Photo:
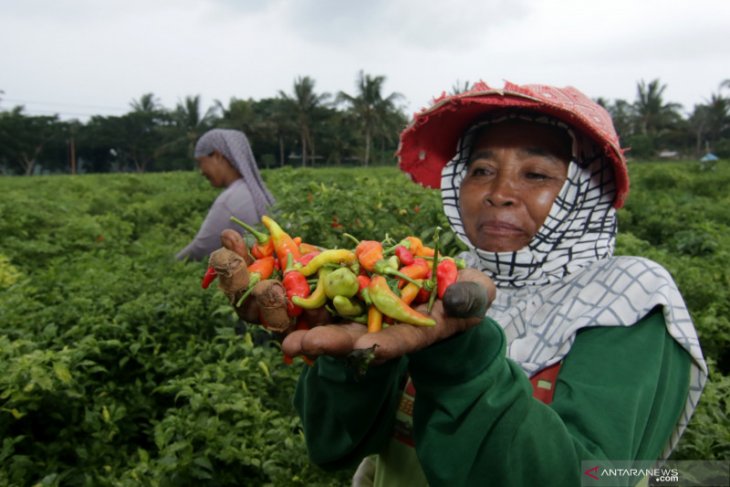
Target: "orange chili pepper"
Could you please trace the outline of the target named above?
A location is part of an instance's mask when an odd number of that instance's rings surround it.
[[[286,268],[287,256],[290,252],[295,260],[300,258],[301,254],[299,249],[293,238],[282,229],[278,223],[266,215],[263,215],[261,220],[264,225],[269,231],[270,237],[273,242],[275,252],[282,268]]]
[[[241,226],[246,230],[253,235],[257,242],[253,246],[250,251],[251,255],[256,259],[261,259],[261,258],[273,255],[274,251],[274,244],[269,235],[258,231],[233,215],[229,218],[234,222]]]
[[[300,243],[299,244],[299,249],[302,255],[303,255],[314,252],[320,252],[321,250],[320,248],[314,245],[308,243],[302,242]]]
[[[400,296],[401,300],[406,304],[410,305],[415,299],[418,295],[421,289],[419,286],[413,283],[408,283],[400,292]]]
[[[413,264],[401,268],[399,272],[414,280],[422,279],[426,278],[431,270],[429,263],[425,260],[421,258],[416,258]],[[406,282],[403,278],[399,282],[399,287],[403,287],[406,283]]]
[[[268,279],[273,273],[275,266],[275,260],[273,256],[268,256],[254,261],[254,262],[247,267],[250,277],[247,289],[237,303],[237,306],[242,305],[253,289],[256,284],[262,280]]]
[[[377,262],[383,259],[383,248],[381,242],[375,241],[363,240],[356,246],[355,253],[361,266],[368,271],[372,272]]]
[[[379,311],[374,305],[369,307],[368,312],[367,325],[369,333],[377,332],[382,329],[383,313]]]

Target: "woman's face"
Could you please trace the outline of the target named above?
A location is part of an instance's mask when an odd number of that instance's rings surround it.
[[[478,135],[473,146],[466,175],[460,188],[460,206],[463,225],[469,239],[477,248],[495,252],[507,252],[519,250],[527,245],[541,227],[566,179],[571,150],[570,137],[562,130],[546,125],[515,120],[489,126]]]
[[[213,187],[219,188],[228,186],[230,177],[230,173],[233,168],[224,157],[224,156],[216,151],[209,155],[196,158],[200,171],[209,181]]]

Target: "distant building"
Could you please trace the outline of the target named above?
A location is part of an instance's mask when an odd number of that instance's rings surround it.
[[[678,159],[679,157],[679,153],[678,151],[666,150],[662,150],[657,154],[660,159]]]

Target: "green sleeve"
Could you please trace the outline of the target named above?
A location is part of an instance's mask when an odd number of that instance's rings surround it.
[[[655,312],[633,326],[589,328],[579,333],[561,368],[552,405],[548,406],[532,398],[532,387],[527,377],[517,364],[505,358],[505,337],[500,327],[489,318],[476,328],[412,355],[409,368],[415,385],[414,432],[419,460],[431,485],[479,485],[489,478],[492,485],[543,485],[568,486],[581,484],[581,460],[602,460],[657,459],[666,444],[685,404],[689,385],[690,357],[667,333],[661,312]]]
[[[395,419],[395,413],[400,397],[406,365],[405,359],[393,360],[379,366],[371,366],[363,377],[355,377],[352,369],[341,360],[330,357],[321,357],[301,373],[293,402],[302,422],[309,455],[312,462],[326,469],[344,468],[353,466],[365,456],[377,452],[388,440],[392,432]]]

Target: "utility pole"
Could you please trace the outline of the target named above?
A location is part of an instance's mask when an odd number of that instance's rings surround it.
[[[68,142],[69,146],[69,150],[70,168],[71,174],[75,175],[77,171],[76,166],[76,161],[75,140],[72,134]]]

